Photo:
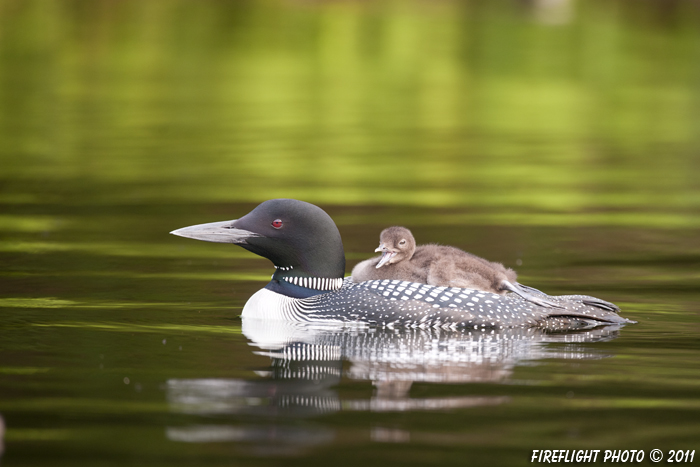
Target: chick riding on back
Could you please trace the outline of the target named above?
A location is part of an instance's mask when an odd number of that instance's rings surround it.
[[[562,308],[561,306],[545,298],[546,294],[517,282],[517,273],[499,263],[489,261],[454,247],[432,244],[417,246],[414,237],[408,228],[396,226],[383,230],[380,235],[380,245],[375,251],[383,253],[380,257],[371,258],[356,265],[352,272],[352,279],[356,282],[380,279],[392,279],[426,284],[436,286],[466,288],[501,294],[513,292],[531,302],[544,307]]]

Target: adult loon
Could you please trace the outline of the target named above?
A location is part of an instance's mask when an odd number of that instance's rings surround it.
[[[540,306],[561,308],[561,306],[540,296],[536,296],[529,292],[532,288],[517,283],[517,273],[499,263],[489,261],[455,247],[433,244],[417,246],[412,231],[399,225],[383,229],[380,235],[380,245],[374,252],[382,252],[381,256],[369,259],[357,264],[353,269],[351,276],[354,282],[382,279],[394,279],[431,285],[473,289],[502,295],[510,291]]]
[[[236,244],[273,262],[276,270],[268,284],[249,299],[242,312],[243,318],[253,318],[322,323],[366,324],[392,328],[396,326],[460,328],[499,328],[521,326],[536,326],[562,330],[608,324],[633,322],[619,316],[617,306],[592,297],[576,295],[554,297],[542,295],[563,308],[547,308],[533,304],[514,294],[505,296],[470,289],[439,287],[396,280],[379,280],[356,283],[350,278],[344,278],[345,258],[340,234],[334,222],[327,213],[315,205],[294,199],[273,199],[262,203],[240,219],[191,226],[172,231],[174,235],[205,241]]]

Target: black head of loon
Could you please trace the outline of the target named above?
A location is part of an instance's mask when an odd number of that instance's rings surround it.
[[[210,223],[191,226],[172,231],[171,234],[204,241],[236,244],[256,254],[271,260],[276,267],[276,271],[267,287],[288,296],[302,298],[339,289],[342,284],[345,268],[345,256],[340,234],[334,222],[327,213],[315,205],[294,199],[274,199],[263,202],[249,213],[237,220]]]

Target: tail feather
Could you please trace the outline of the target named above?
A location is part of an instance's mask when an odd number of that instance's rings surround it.
[[[512,292],[520,296],[526,300],[546,308],[564,308],[564,307],[548,299],[550,297],[534,288],[524,287],[517,283],[513,284],[506,280],[503,280],[501,284],[503,288]],[[536,293],[531,293],[532,290]]]
[[[552,303],[551,299],[577,302],[589,306],[615,313],[619,313],[620,309],[618,306],[612,303],[595,297],[583,295],[550,296],[539,290],[519,283],[512,284],[508,283],[508,285],[513,286],[516,290],[506,287],[509,290],[527,299],[527,298],[518,292],[524,292],[533,296],[540,296],[545,301]],[[559,308],[563,308],[562,306],[558,306]]]
[[[584,304],[591,306],[600,308],[609,311],[616,313],[620,313],[620,308],[616,305],[610,302],[605,301],[594,297],[586,297],[581,300]]]

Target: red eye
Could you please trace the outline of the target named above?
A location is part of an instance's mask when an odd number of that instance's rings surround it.
[[[270,224],[276,229],[280,229],[283,225],[283,224],[282,220],[278,219],[276,219]]]

